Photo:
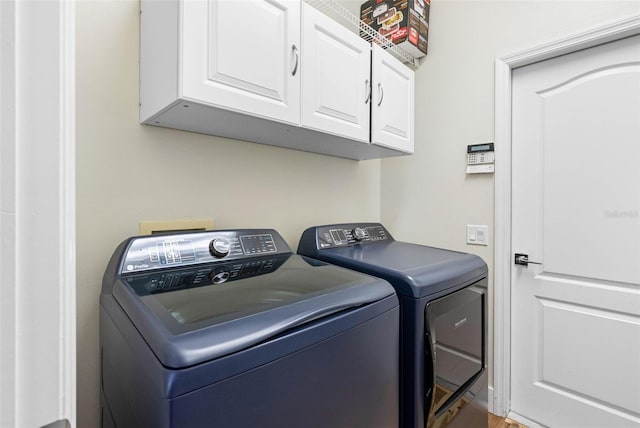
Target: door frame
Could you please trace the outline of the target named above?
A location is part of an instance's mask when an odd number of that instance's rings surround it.
[[[76,427],[76,328],[75,131],[76,125],[75,80],[75,2],[68,0],[33,1],[0,0],[0,171],[0,232],[0,383],[0,426],[27,426]]]
[[[511,251],[512,157],[512,73],[514,69],[624,38],[640,34],[640,15],[611,23],[560,39],[556,41],[520,51],[497,59],[495,63],[495,147],[497,148],[495,158],[495,212],[494,223],[495,237],[494,260],[494,320],[493,389],[490,393],[489,409],[495,414],[501,416],[510,416],[522,422],[527,422],[525,418],[510,412],[511,380],[510,374],[511,370],[511,271],[513,264]]]

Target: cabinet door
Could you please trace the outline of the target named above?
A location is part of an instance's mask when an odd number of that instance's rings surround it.
[[[414,151],[414,72],[375,44],[372,50],[372,75],[373,79],[372,96],[373,101],[372,108],[372,143],[410,153]]]
[[[181,50],[182,54],[181,87],[183,97],[240,112],[296,124],[300,123],[300,2],[296,0],[188,0],[181,2],[182,14],[182,31]]]
[[[302,56],[302,126],[362,141],[369,143],[370,126],[370,45],[360,37],[305,3],[303,7]]]

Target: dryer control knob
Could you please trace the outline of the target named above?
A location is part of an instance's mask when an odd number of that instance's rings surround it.
[[[361,227],[357,227],[352,230],[352,234],[353,238],[357,241],[360,241],[366,237],[366,233],[365,233],[364,229],[360,228]]]
[[[217,258],[221,258],[226,256],[230,253],[231,247],[229,240],[222,238],[215,238],[209,243],[209,248],[211,255]]]

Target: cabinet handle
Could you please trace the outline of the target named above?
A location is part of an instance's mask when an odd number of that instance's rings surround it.
[[[372,90],[368,78],[365,82],[365,86],[367,91],[367,96],[365,100],[365,104],[368,104],[371,99]]]
[[[384,92],[381,84],[379,81],[378,85],[379,97],[379,101],[377,105],[380,106],[382,103],[384,96]]]
[[[298,69],[299,61],[299,56],[298,47],[297,49],[296,45],[292,45],[292,52],[295,56],[295,62],[294,67],[292,71],[292,76],[295,76]]]

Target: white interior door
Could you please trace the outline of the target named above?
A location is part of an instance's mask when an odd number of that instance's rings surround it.
[[[512,252],[528,254],[528,259],[542,264],[512,265],[511,411],[549,427],[640,427],[640,36],[635,36],[513,70],[512,175]]]

